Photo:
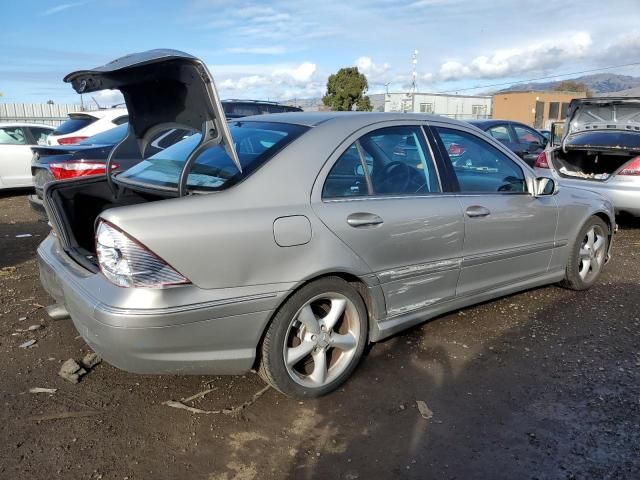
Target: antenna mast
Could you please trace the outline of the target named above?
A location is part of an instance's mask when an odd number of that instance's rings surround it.
[[[417,49],[414,49],[412,56],[412,82],[411,86],[412,108],[412,112],[415,112],[415,96],[417,89],[417,73],[418,53],[419,53]]]

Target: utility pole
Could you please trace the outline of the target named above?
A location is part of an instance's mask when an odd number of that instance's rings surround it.
[[[417,89],[417,71],[418,53],[419,53],[417,49],[414,49],[412,56],[412,84],[411,88],[412,104],[412,113],[415,112],[415,96]]]

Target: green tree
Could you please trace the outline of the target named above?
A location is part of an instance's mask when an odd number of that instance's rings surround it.
[[[368,89],[368,83],[365,75],[360,73],[357,67],[350,67],[346,68],[342,68],[335,74],[330,75],[327,82],[327,94],[322,98],[324,105],[335,111],[351,111],[355,104],[358,111],[371,111],[372,107],[369,97],[365,95]]]
[[[573,80],[562,80],[552,89],[556,91],[579,92],[585,92],[587,97],[591,97],[593,94],[592,90],[584,83]]]

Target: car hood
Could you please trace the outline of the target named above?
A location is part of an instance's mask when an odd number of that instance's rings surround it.
[[[175,50],[158,49],[128,55],[109,62],[105,65],[88,70],[82,70],[70,73],[64,79],[79,93],[88,93],[106,89],[117,89],[123,93],[129,115],[129,132],[123,143],[132,138],[136,139],[142,155],[156,134],[169,128],[183,128],[202,132],[202,140],[194,153],[212,145],[222,145],[241,172],[241,166],[225,119],[225,115],[212,76],[204,63],[199,59],[189,54]]]

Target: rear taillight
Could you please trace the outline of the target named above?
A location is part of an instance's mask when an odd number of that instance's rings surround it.
[[[105,277],[114,284],[121,287],[147,287],[160,288],[168,286],[191,283],[190,281],[153,253],[144,246],[111,224],[105,221],[100,221],[96,234],[96,252],[100,268]]]
[[[535,161],[534,164],[534,168],[539,168],[550,169],[547,157],[545,151],[542,151],[538,156]]]
[[[84,140],[89,137],[83,136],[76,136],[72,137],[58,138],[57,140],[60,145],[67,145],[76,144]]]
[[[617,175],[636,176],[640,176],[640,156],[634,158],[627,164],[625,166]]]
[[[50,171],[56,180],[60,180],[79,177],[102,174],[106,173],[106,166],[104,161],[96,161],[80,159],[81,160],[77,160],[53,163],[49,164]],[[118,168],[118,165],[112,163],[112,168]]]

